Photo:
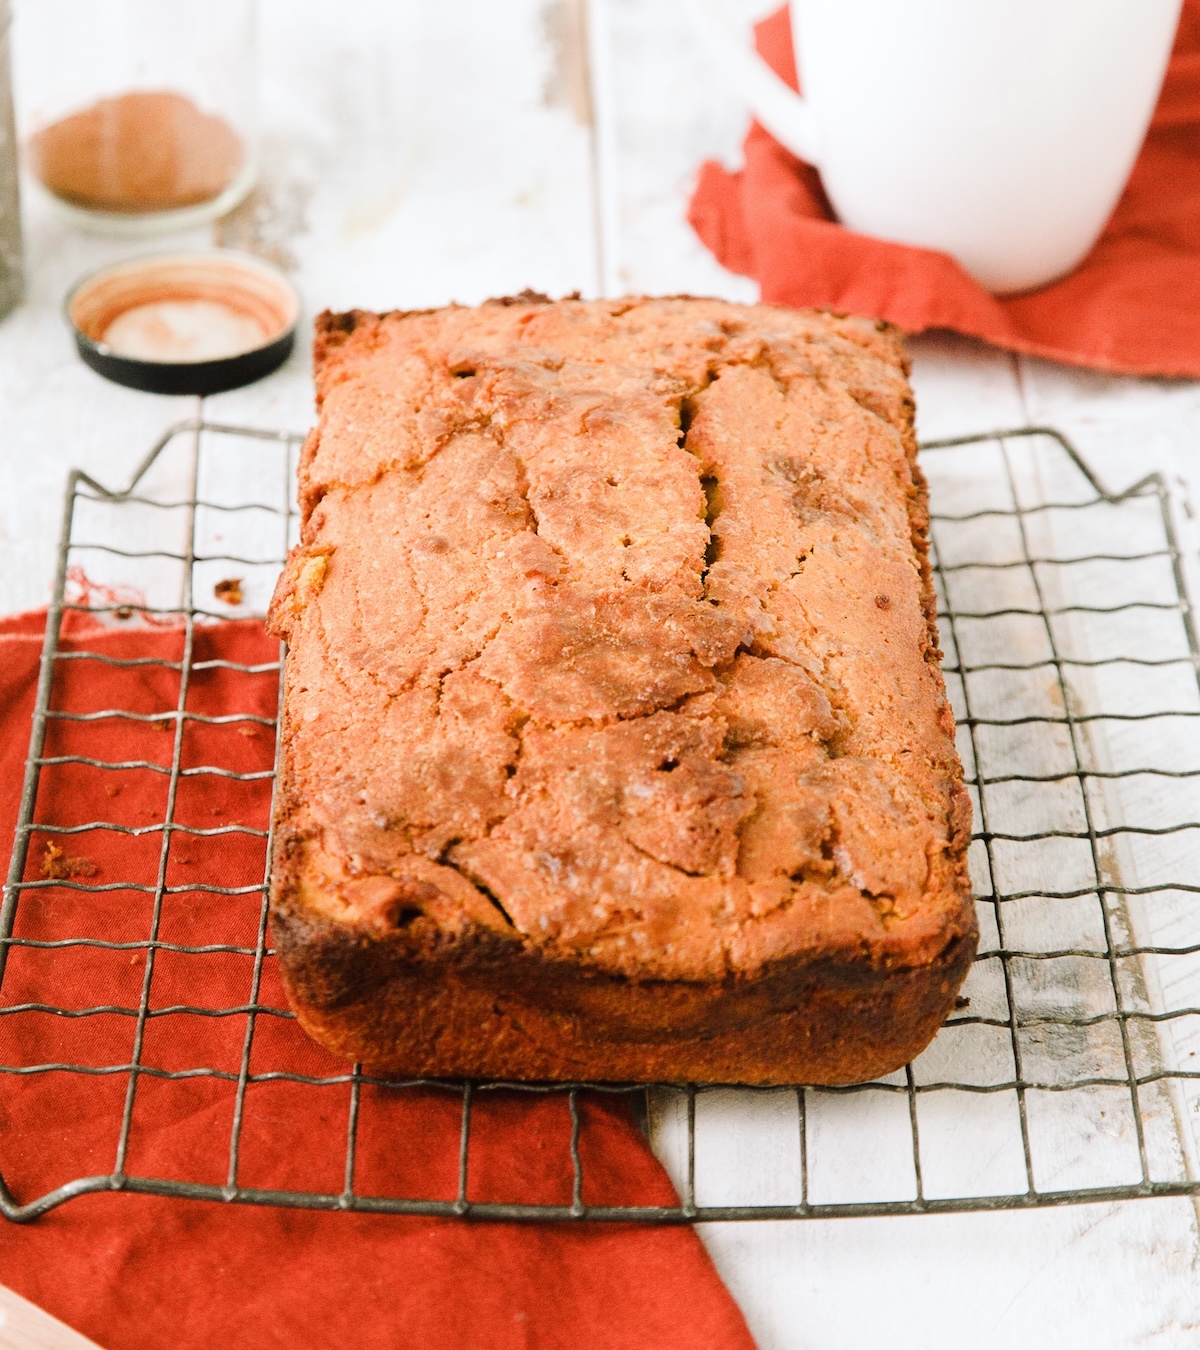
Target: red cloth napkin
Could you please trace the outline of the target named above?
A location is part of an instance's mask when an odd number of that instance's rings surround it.
[[[835,222],[815,170],[792,156],[754,122],[744,144],[745,168],[733,174],[714,162],[703,164],[689,211],[691,225],[724,266],[759,280],[764,302],[880,316],[910,333],[945,327],[1014,350],[1114,372],[1200,377],[1200,136],[1200,0],[1186,0],[1176,44],[1152,126],[1125,192],[1098,244],[1078,268],[1062,281],[1010,299],[994,298],[946,254],[877,240],[845,229]],[[787,7],[756,26],[759,52],[781,77],[798,87]]]
[[[257,1347],[664,1347],[753,1350],[747,1327],[692,1229],[605,1225],[525,1225],[274,1209],[104,1193],[71,1200],[24,1228],[0,1220],[0,1280],[110,1349]],[[0,1076],[0,1171],[18,1199],[29,1200],[76,1176],[112,1172],[129,1074],[53,1072]],[[247,1087],[238,1181],[248,1186],[341,1191],[349,1089],[273,1081]],[[456,1093],[363,1089],[355,1182],[360,1193],[455,1198],[461,1101]],[[569,1126],[565,1096],[478,1094],[469,1164],[469,1198],[570,1203]],[[235,1084],[221,1077],[138,1078],[126,1172],[224,1184]],[[177,707],[179,672],[151,661],[179,661],[183,635],[175,626],[119,630],[69,613],[64,648],[135,660],[124,667],[77,659],[58,663],[52,707],[80,713],[116,708],[157,715]],[[146,967],[145,949],[14,946],[4,980],[1,1003],[137,1007]],[[581,1097],[584,1202],[675,1204],[672,1188],[619,1097]],[[146,769],[113,771],[68,764],[44,770],[36,820],[70,826],[100,819],[144,826],[163,819],[168,778]],[[77,1062],[97,1068],[129,1062],[135,1019],[115,1012],[70,1019],[29,1010],[0,1016],[0,1065]],[[137,943],[149,934],[153,896],[134,890],[87,892],[54,886],[22,893],[13,936],[44,941],[84,937]],[[42,614],[0,621],[0,838],[12,837],[42,642]],[[163,836],[89,831],[71,835],[33,834],[26,877],[153,885]],[[236,1007],[250,1000],[253,958],[233,953],[180,954],[159,950],[150,991],[150,1009]],[[202,1066],[238,1072],[247,1018],[168,1011],[147,1020],[141,1062],[166,1071]],[[158,937],[173,944],[254,946],[260,899],[195,892],[165,895]],[[261,880],[265,841],[247,834],[180,834],[170,840],[167,884],[255,885]],[[171,763],[173,721],[52,721],[45,754]],[[270,784],[202,775],[181,777],[175,820],[197,828],[268,821]],[[183,766],[218,765],[242,773],[271,768],[272,730],[252,721],[190,722],[183,738]],[[275,715],[277,676],[211,666],[195,674],[186,701],[191,713]],[[347,1067],[311,1043],[291,1020],[263,1013],[256,1028],[251,1070],[330,1075]],[[194,660],[271,663],[278,649],[255,622],[198,627]],[[273,962],[267,959],[259,1003],[285,1007]]]

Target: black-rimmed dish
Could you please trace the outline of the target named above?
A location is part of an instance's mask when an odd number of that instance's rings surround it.
[[[249,384],[276,370],[292,352],[300,306],[297,291],[280,271],[257,258],[230,250],[149,255],[109,266],[81,279],[66,299],[66,315],[83,361],[105,378],[132,388],[160,394],[212,394]]]

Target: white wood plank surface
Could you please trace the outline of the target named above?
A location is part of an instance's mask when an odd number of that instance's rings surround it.
[[[324,308],[417,308],[456,301],[468,304],[531,287],[553,295],[600,290],[584,10],[572,0],[546,5],[533,0],[434,6],[411,0],[388,4],[353,0],[334,8],[314,0],[266,0],[262,7],[265,141],[271,156],[259,193],[218,236],[294,265],[308,314]],[[312,413],[305,337],[286,371],[254,387],[208,400],[208,416],[256,425],[305,427]]]
[[[607,242],[607,263],[612,293],[707,294],[745,302],[757,300],[757,284],[722,269],[699,241],[685,219],[686,202],[697,168],[705,157],[735,163],[745,128],[745,112],[717,84],[705,58],[682,24],[682,6],[650,0],[590,0],[594,49],[601,57],[596,77],[597,138],[602,148],[600,192],[603,212],[615,237]],[[735,8],[748,22],[767,8],[761,0],[734,0]]]
[[[105,381],[80,363],[61,311],[66,290],[82,273],[137,250],[136,246],[79,236],[52,216],[42,202],[30,201],[26,214],[26,244],[29,299],[0,326],[0,605],[8,612],[43,605],[49,601],[65,478],[70,467],[81,467],[109,481],[123,482],[167,422],[196,414],[196,399],[158,398],[120,388]]]
[[[682,24],[677,0],[462,0],[452,8],[404,0],[344,0],[335,10],[314,0],[262,0],[266,171],[257,196],[214,233],[218,242],[253,248],[293,268],[309,313],[323,307],[417,307],[535,288],[551,293],[696,292],[753,300],[754,283],[723,271],[695,239],[684,216],[695,167],[709,155],[735,164],[746,119]],[[1190,1347],[1200,1342],[1200,1262],[1192,1203],[1173,1200],[938,1218],[707,1225],[701,1232],[763,1349],[1044,1345],[1120,1350],[1135,1346]],[[31,300],[0,328],[0,610],[43,603],[49,592],[63,477],[77,463],[109,482],[120,482],[149,443],[195,403],[136,394],[106,384],[76,361],[59,312],[64,291],[78,273],[140,246],[76,236],[33,200],[27,205]],[[1050,421],[1074,436],[1110,482],[1120,485],[1154,465],[1175,476],[1199,503],[1194,464],[1200,405],[1198,385],[1103,378],[1012,357],[949,335],[913,342],[920,431],[926,439]],[[753,1200],[796,1189],[795,1101],[728,1094],[707,1102],[698,1173],[702,1201]],[[256,386],[207,401],[206,414],[222,420],[304,429],[311,416],[305,341],[287,368]],[[819,1124],[830,1147],[829,1186],[904,1176],[905,1159],[878,1157],[890,1125],[832,1113]],[[971,1140],[947,1120],[947,1187],[974,1167]],[[680,1132],[668,1106],[657,1115],[656,1145],[678,1176]],[[729,0],[745,21],[773,6],[760,0]],[[1012,1161],[997,1155],[987,1163],[1001,1177]],[[856,1151],[864,1167],[846,1171],[846,1158]]]

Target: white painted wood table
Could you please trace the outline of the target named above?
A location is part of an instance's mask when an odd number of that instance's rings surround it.
[[[706,293],[753,301],[755,286],[720,269],[684,221],[690,182],[703,157],[736,161],[746,113],[721,87],[671,0],[461,0],[451,7],[412,0],[262,0],[265,166],[260,190],[229,221],[171,242],[219,242],[256,249],[293,268],[308,307],[417,307],[536,288],[551,294]],[[794,1348],[1079,1346],[1099,1350],[1200,1345],[1200,1250],[1191,1200],[1158,1199],[1010,1213],[706,1225],[702,1233],[761,1346]],[[26,209],[30,299],[0,327],[0,611],[37,606],[49,598],[63,482],[71,465],[117,486],[166,425],[197,412],[195,400],[150,397],[107,385],[77,361],[59,311],[68,284],[87,269],[145,246],[73,234],[32,194]],[[1200,500],[1200,385],[1104,377],[1002,354],[964,340],[935,336],[912,343],[923,439],[1048,423],[1071,435],[1108,483],[1121,486],[1154,467],[1171,477],[1182,500]],[[303,429],[311,418],[308,360],[303,345],[285,369],[257,386],[206,401],[204,415],[227,422]],[[773,1157],[769,1124],[734,1105],[715,1136],[725,1181],[751,1198]],[[668,1111],[658,1122],[656,1144],[669,1167],[678,1162]],[[767,8],[760,0],[729,0],[747,21]]]

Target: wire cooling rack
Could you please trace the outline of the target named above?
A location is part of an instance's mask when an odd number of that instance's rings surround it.
[[[120,1191],[296,1207],[531,1220],[697,1221],[970,1211],[1197,1192],[1200,1030],[1200,665],[1171,500],[1159,475],[1113,495],[1057,432],[1022,430],[927,445],[921,454],[933,496],[932,540],[946,676],[976,815],[971,860],[983,940],[959,1006],[926,1053],[889,1079],[849,1088],[750,1089],[691,1084],[654,1086],[387,1083],[354,1069],[299,1073],[291,1051],[306,1040],[284,1006],[270,1001],[265,882],[235,888],[199,878],[173,885],[169,853],[176,838],[247,841],[268,856],[265,818],[201,828],[177,818],[179,796],[195,777],[266,783],[270,768],[239,772],[184,754],[189,724],[238,725],[271,739],[275,722],[261,707],[210,718],[190,711],[188,686],[218,669],[277,687],[278,663],[201,659],[210,619],[261,615],[295,526],[291,492],[299,436],[192,422],[175,427],[146,457],[127,490],[114,492],[77,471],[68,484],[56,596],[49,614],[20,816],[0,921],[0,1094],[20,1083],[115,1082],[105,1131],[64,1119],[67,1177],[18,1196],[0,1183],[0,1210],[23,1222],[85,1192]],[[469,1171],[487,1094],[508,1089],[559,1100],[573,1179],[570,1204],[474,1199]],[[441,1093],[458,1114],[457,1182],[443,1198],[375,1192],[361,1177],[359,1116],[364,1093]],[[248,1092],[268,1083],[338,1096],[332,1163],[341,1187],[313,1188],[251,1185],[240,1153]],[[626,1094],[681,1197],[676,1205],[586,1204],[580,1132],[587,1092]],[[140,1172],[131,1151],[140,1100],[153,1086],[207,1080],[230,1100],[230,1120],[202,1160],[190,1153]],[[163,818],[139,826],[95,819],[68,824],[38,814],[39,780],[66,765],[103,773],[156,772],[165,782]],[[56,706],[57,675],[71,661],[101,661],[146,692],[149,667],[168,672],[177,695],[171,708],[104,707],[73,715]],[[251,972],[249,1002],[207,997],[161,1007],[151,993],[165,961],[217,952],[244,958]],[[22,917],[40,895],[89,902],[116,893],[146,902],[144,932],[95,932],[91,920],[50,938],[23,936]],[[228,1066],[155,1058],[148,1033],[160,1023],[201,1016],[232,1027],[241,1048]],[[171,733],[169,750],[153,762],[47,753],[57,727],[85,735],[151,721]],[[62,639],[75,610],[115,627],[178,632],[178,659],[113,658]],[[116,831],[131,850],[129,877],[98,880],[36,867],[96,831]],[[100,987],[94,1003],[64,1008],[56,997],[80,952],[134,962],[138,998]],[[163,908],[182,893],[224,906],[231,932],[205,946],[167,940]],[[112,1063],[88,1052],[88,1023],[130,1021],[132,1053]],[[0,1097],[0,1172],[12,1184],[11,1160],[29,1147]],[[132,854],[147,839],[158,848],[151,877],[135,881]]]

